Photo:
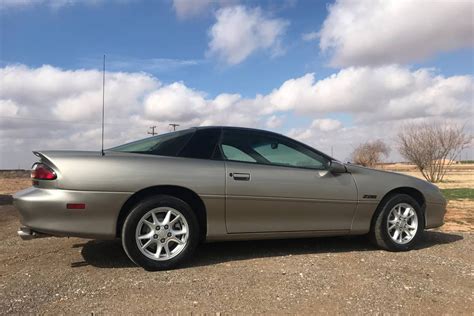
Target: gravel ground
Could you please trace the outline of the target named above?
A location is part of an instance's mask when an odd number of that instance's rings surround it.
[[[426,232],[424,241],[417,250],[404,253],[392,253],[374,249],[364,237],[218,243],[202,245],[194,258],[187,266],[177,270],[151,273],[134,266],[123,252],[119,241],[93,241],[75,238],[47,238],[24,242],[15,235],[19,224],[17,213],[11,205],[0,206],[0,313],[85,314],[203,313],[215,314],[224,313],[308,314],[317,312],[330,314],[377,313],[474,314],[473,294],[474,286],[473,260],[474,246],[472,233],[463,233],[432,231]]]

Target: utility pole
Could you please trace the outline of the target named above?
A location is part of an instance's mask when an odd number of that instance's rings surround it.
[[[157,132],[156,134],[155,130],[157,126],[152,126],[150,127],[151,133],[150,131],[146,133],[149,134],[153,136],[157,135]]]
[[[176,131],[176,127],[181,126],[178,124],[174,123],[170,123],[169,126],[173,127],[173,131]]]

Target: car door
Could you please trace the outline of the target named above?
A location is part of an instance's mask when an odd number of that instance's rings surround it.
[[[225,129],[219,145],[223,157],[226,162],[226,228],[229,233],[277,232],[308,231],[349,230],[356,205],[357,194],[355,184],[350,173],[333,174],[327,170],[328,159],[310,148],[290,139],[276,134],[250,130]]]

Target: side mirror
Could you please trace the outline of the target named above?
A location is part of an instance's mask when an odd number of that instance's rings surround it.
[[[328,170],[333,173],[346,173],[347,171],[347,170],[344,164],[338,161],[334,160],[333,160],[329,163],[329,167]]]

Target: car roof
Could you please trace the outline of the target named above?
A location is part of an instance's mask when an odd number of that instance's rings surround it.
[[[228,126],[199,126],[197,127],[192,127],[195,129],[214,129],[233,130],[242,130],[247,131],[262,132],[276,134],[281,136],[285,136],[284,135],[274,132],[262,129],[250,128],[246,127]]]

